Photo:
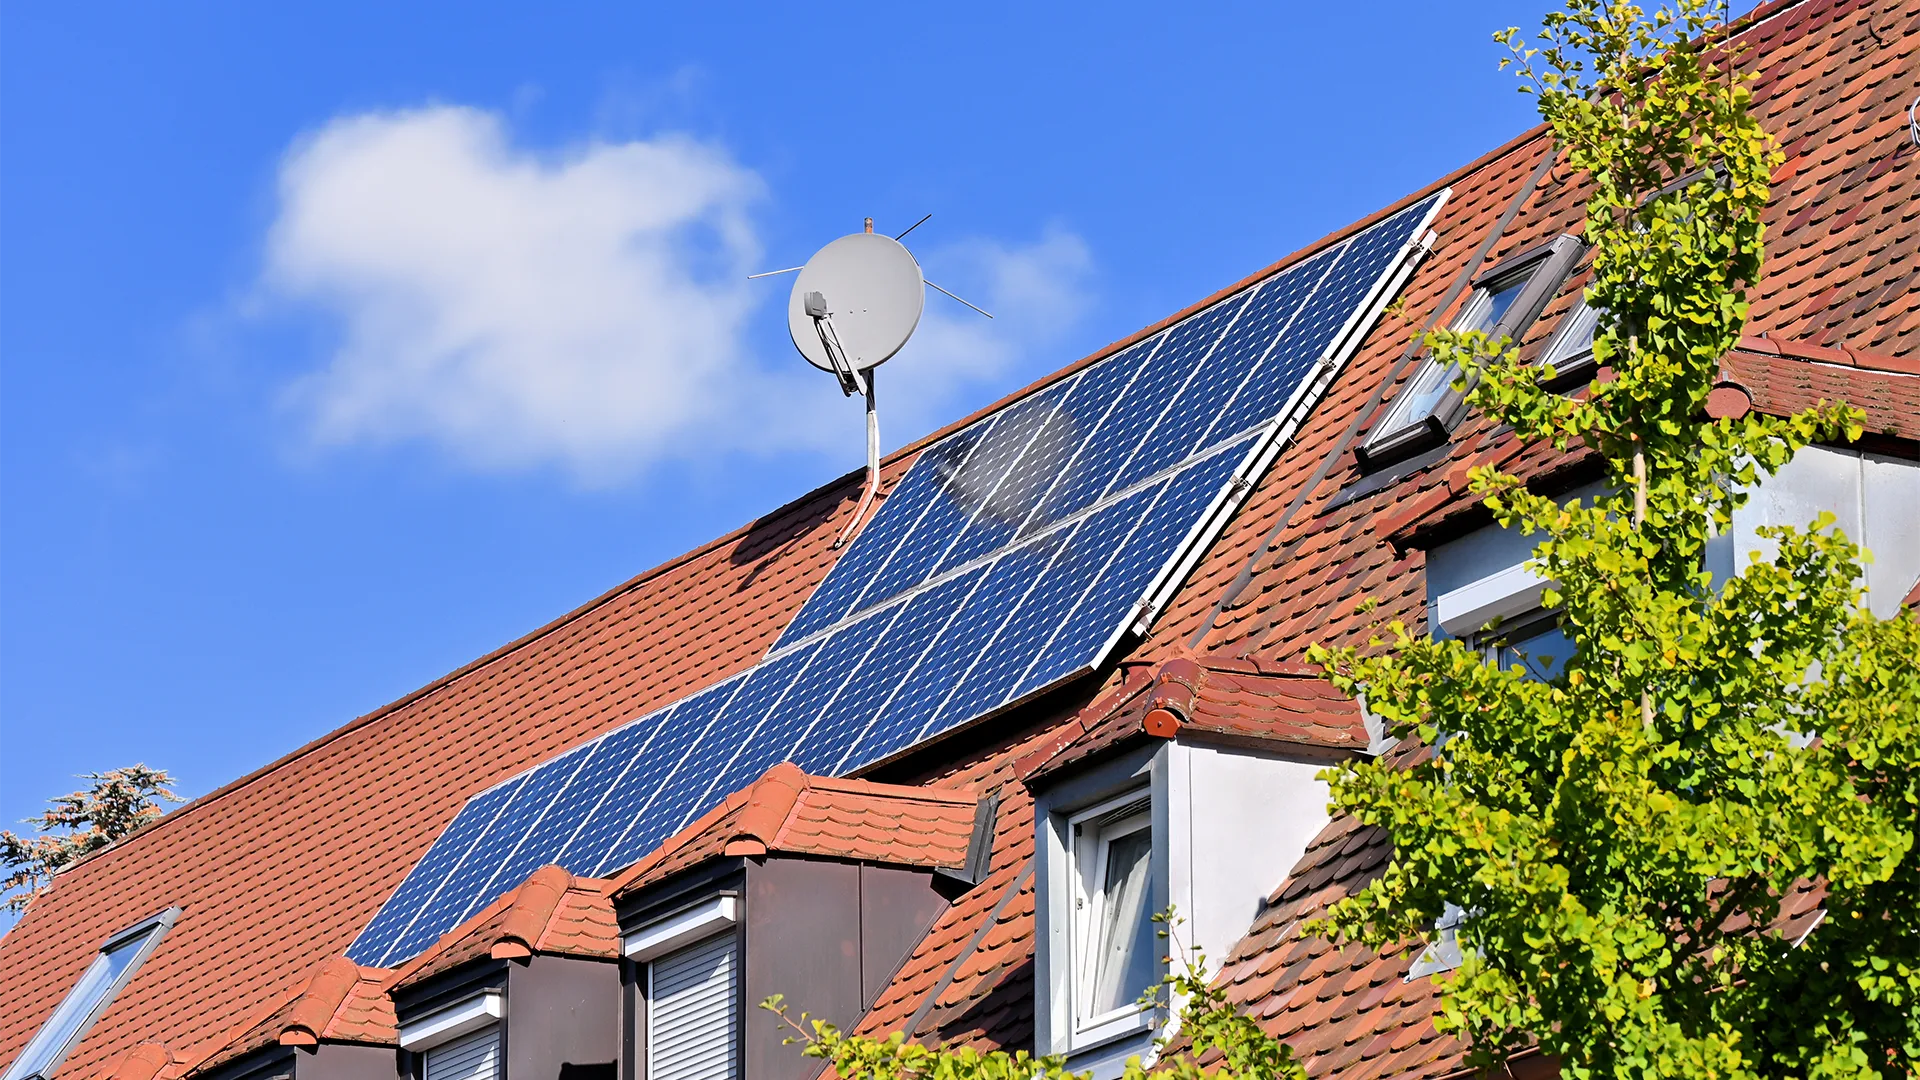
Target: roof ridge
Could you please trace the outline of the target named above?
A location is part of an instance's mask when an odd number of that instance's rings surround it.
[[[509,955],[531,955],[566,895],[572,888],[573,876],[561,866],[549,864],[537,868],[512,891],[516,898],[503,917],[499,931],[490,951],[496,959]]]
[[[978,792],[974,785],[952,786],[934,783],[924,785],[912,784],[895,784],[850,777],[830,777],[809,775],[809,789],[869,795],[880,798],[943,802],[959,804],[978,802]]]
[[[1856,368],[1900,375],[1920,375],[1920,359],[1856,349],[1846,346],[1824,346],[1796,340],[1779,340],[1771,337],[1767,330],[1755,335],[1743,335],[1734,348],[1745,351],[1767,353],[1808,362]]]
[[[290,1014],[283,1023],[278,1037],[283,1045],[316,1045],[361,976],[358,965],[344,956],[337,956],[326,962],[308,981],[293,1001]]]

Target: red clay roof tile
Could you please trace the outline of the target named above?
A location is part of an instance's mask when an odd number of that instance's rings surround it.
[[[520,959],[537,953],[606,960],[619,959],[619,936],[611,899],[612,887],[610,881],[575,876],[555,865],[537,868],[526,880],[451,930],[415,958],[395,970],[387,981],[387,989],[412,985],[481,959]]]
[[[735,793],[611,881],[610,893],[619,895],[652,885],[709,859],[726,855],[759,856],[771,853],[809,855],[905,866],[958,869],[966,864],[980,798],[972,788],[891,785],[855,780],[810,776],[789,762],[775,765],[748,787]]]

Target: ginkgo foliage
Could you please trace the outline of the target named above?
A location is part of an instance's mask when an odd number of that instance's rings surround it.
[[[1441,330],[1427,338],[1436,360],[1459,363],[1474,406],[1516,435],[1604,459],[1611,495],[1563,504],[1490,467],[1470,479],[1500,524],[1540,537],[1529,566],[1546,579],[1573,655],[1546,680],[1493,665],[1460,640],[1430,640],[1394,623],[1369,648],[1315,648],[1311,655],[1399,735],[1430,749],[1330,771],[1334,808],[1388,833],[1395,853],[1385,874],[1334,907],[1315,930],[1376,945],[1423,937],[1453,904],[1463,963],[1443,976],[1440,1027],[1467,1041],[1482,1064],[1535,1044],[1575,1077],[1907,1077],[1920,1050],[1920,856],[1914,851],[1920,723],[1920,623],[1908,612],[1877,619],[1863,604],[1861,550],[1825,516],[1802,527],[1761,530],[1779,549],[1719,581],[1704,567],[1707,546],[1753,489],[1809,443],[1857,439],[1862,416],[1838,401],[1789,417],[1709,418],[1706,400],[1747,319],[1744,288],[1760,278],[1769,175],[1781,158],[1754,116],[1717,8],[1692,0],[1648,14],[1628,3],[1570,0],[1531,42],[1514,30],[1499,36],[1586,191],[1585,239],[1593,251],[1588,303],[1601,314],[1593,348],[1603,376],[1573,396],[1543,390],[1548,371],[1521,363],[1507,341]],[[1818,912],[1784,917],[1811,893]]]

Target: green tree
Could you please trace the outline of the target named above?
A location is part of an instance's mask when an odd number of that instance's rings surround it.
[[[138,764],[105,772],[85,774],[79,778],[92,782],[89,788],[52,799],[47,810],[25,821],[41,834],[27,839],[9,831],[0,831],[0,858],[8,873],[0,885],[0,892],[6,893],[5,909],[23,911],[35,896],[47,887],[55,873],[86,855],[145,827],[165,812],[161,802],[182,802],[170,787],[176,781],[166,772]]]
[[[1793,418],[1709,419],[1705,400],[1747,317],[1743,286],[1759,279],[1763,252],[1761,216],[1777,151],[1748,110],[1748,85],[1714,41],[1723,13],[1698,0],[1647,13],[1630,3],[1570,0],[1530,43],[1514,29],[1498,35],[1589,195],[1584,226],[1595,273],[1586,298],[1602,315],[1594,352],[1612,376],[1581,396],[1550,394],[1504,340],[1441,330],[1426,339],[1436,360],[1460,363],[1475,406],[1525,439],[1596,450],[1607,461],[1610,496],[1562,505],[1492,468],[1474,471],[1471,485],[1502,524],[1542,538],[1529,565],[1547,579],[1574,654],[1549,681],[1494,667],[1461,641],[1420,639],[1396,622],[1366,649],[1315,647],[1310,654],[1397,733],[1432,749],[1330,771],[1334,808],[1389,834],[1395,854],[1384,875],[1334,907],[1317,931],[1378,946],[1425,936],[1449,903],[1467,913],[1457,932],[1465,962],[1444,978],[1439,1027],[1467,1041],[1482,1065],[1535,1042],[1575,1077],[1907,1076],[1920,1052],[1920,859],[1914,852],[1920,719],[1920,623],[1909,612],[1878,620],[1862,605],[1857,547],[1824,517],[1803,529],[1768,529],[1779,550],[1718,585],[1703,567],[1706,546],[1754,484],[1811,442],[1859,437],[1859,413],[1827,402]],[[1784,932],[1782,903],[1812,887],[1825,912],[1810,934]]]

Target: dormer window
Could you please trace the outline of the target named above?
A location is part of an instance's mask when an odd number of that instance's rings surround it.
[[[623,952],[645,966],[644,1080],[731,1080],[741,1074],[742,989],[737,899],[721,895],[627,934]]]
[[[1073,815],[1070,828],[1073,837],[1074,937],[1076,957],[1075,1034],[1096,1038],[1107,1028],[1134,1023],[1142,1010],[1138,999],[1158,978],[1158,950],[1150,898],[1153,845],[1149,798],[1145,792],[1138,792]]]
[[[1517,342],[1563,283],[1585,249],[1578,239],[1563,235],[1550,243],[1524,252],[1497,264],[1475,281],[1473,291],[1451,325],[1457,331],[1481,331],[1491,339],[1506,338]],[[1459,367],[1427,358],[1358,451],[1364,464],[1371,466],[1394,460],[1441,443],[1466,414],[1466,391],[1453,386],[1461,373]]]
[[[180,908],[170,908],[108,938],[64,1000],[4,1073],[4,1080],[31,1080],[50,1077],[138,970],[182,912]]]
[[[1357,705],[1353,707],[1353,733],[1338,750],[1215,730],[1218,719],[1203,705],[1174,700],[1216,683],[1228,694],[1257,685],[1270,693],[1288,693],[1271,675],[1212,673],[1191,664],[1170,691],[1131,701],[1109,720],[1102,739],[1137,722],[1137,736],[1087,747],[1044,750],[1024,775],[1035,790],[1035,1042],[1038,1053],[1063,1055],[1071,1071],[1102,1080],[1117,1080],[1132,1055],[1151,1057],[1156,1029],[1183,1003],[1168,998],[1162,977],[1204,956],[1212,972],[1246,933],[1253,919],[1327,822],[1327,785],[1317,775],[1327,760],[1365,746]],[[1268,824],[1250,832],[1238,826],[1256,816]],[[1172,926],[1154,920],[1170,907],[1177,915]],[[1143,1004],[1143,994],[1157,990],[1157,998]]]

